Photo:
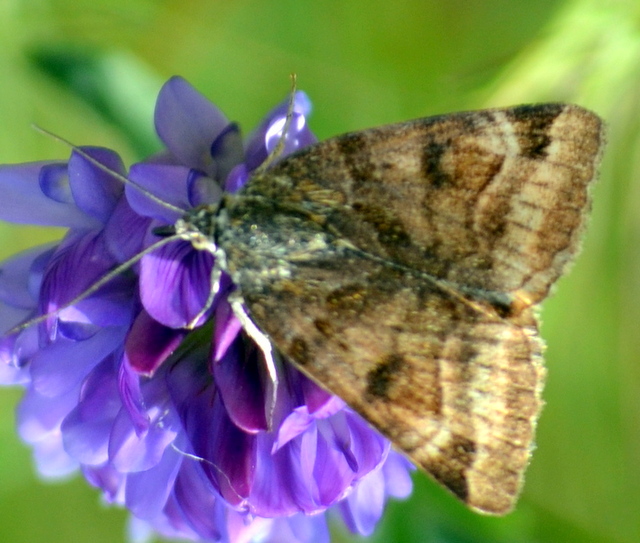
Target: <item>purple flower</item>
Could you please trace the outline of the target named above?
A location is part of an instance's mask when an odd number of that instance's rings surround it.
[[[175,76],[164,85],[157,100],[155,124],[166,151],[130,167],[128,178],[138,186],[126,185],[108,171],[126,175],[118,155],[101,148],[82,148],[64,162],[0,166],[1,220],[68,227],[68,233],[58,245],[33,249],[3,263],[0,269],[1,383],[26,387],[17,415],[20,436],[33,446],[38,468],[44,476],[62,477],[80,468],[89,483],[101,489],[107,501],[126,506],[133,514],[131,529],[136,540],[152,533],[203,541],[323,542],[329,539],[324,512],[334,509],[354,533],[371,534],[389,496],[404,497],[411,491],[410,464],[340,400],[321,389],[284,360],[269,373],[263,355],[232,312],[228,297],[235,286],[223,275],[218,292],[204,315],[211,289],[213,255],[182,240],[171,240],[153,249],[159,231],[176,223],[183,213],[202,204],[215,205],[225,191],[238,191],[281,139],[287,104],[277,106],[244,144],[238,128],[185,81]],[[316,141],[305,122],[311,106],[304,93],[295,94],[294,116],[286,136],[285,155]],[[77,297],[116,268],[121,272],[78,301]],[[15,332],[15,326],[44,314],[46,319]],[[117,268],[145,250],[144,256],[122,269]],[[86,159],[87,153],[107,169]]]

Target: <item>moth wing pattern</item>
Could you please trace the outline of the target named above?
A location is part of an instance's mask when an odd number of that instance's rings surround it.
[[[590,205],[589,188],[595,177],[604,141],[602,121],[595,115],[575,105],[545,104],[439,116],[343,135],[304,149],[251,180],[241,192],[227,196],[221,216],[218,242],[226,254],[228,269],[240,290],[250,316],[271,341],[307,375],[346,402],[393,442],[396,447],[473,509],[490,514],[504,514],[514,507],[532,448],[545,373],[535,308],[576,255]]]

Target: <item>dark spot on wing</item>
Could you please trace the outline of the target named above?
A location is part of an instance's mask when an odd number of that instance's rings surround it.
[[[326,296],[326,303],[331,310],[341,313],[349,312],[360,313],[365,307],[367,303],[367,288],[358,284],[350,284],[345,286],[334,289]]]
[[[306,365],[309,361],[309,348],[307,343],[304,339],[299,336],[295,336],[292,340],[287,353],[293,360],[302,366]]]
[[[326,338],[331,338],[334,334],[334,329],[329,320],[321,319],[314,320],[314,325],[319,332]]]
[[[338,148],[341,151],[344,162],[356,187],[357,186],[374,178],[375,166],[371,163],[367,139],[359,133],[352,133],[341,137],[337,141]]]
[[[520,152],[523,156],[534,159],[541,159],[547,156],[546,150],[551,141],[549,130],[555,120],[565,107],[560,104],[546,104],[544,105],[525,105],[514,108],[508,112],[509,120],[515,123],[515,129],[518,136],[518,140],[520,147]]]
[[[450,140],[444,143],[438,142],[429,133],[424,146],[422,156],[422,170],[426,178],[434,188],[439,188],[451,182],[451,178],[449,174],[444,171],[442,167],[442,157],[451,144]]]
[[[402,355],[393,353],[387,356],[376,364],[375,368],[371,370],[367,373],[367,396],[374,398],[386,398],[390,387],[405,362]]]
[[[475,456],[476,448],[475,443],[471,440],[462,436],[453,435],[450,443],[441,451],[441,456],[434,458],[423,467],[437,480],[450,490],[456,496],[464,502],[468,497],[468,486],[466,476],[466,472],[473,463]]]
[[[375,230],[378,241],[383,245],[395,248],[402,247],[407,247],[411,245],[411,237],[407,232],[399,219],[392,217],[389,211],[382,207],[363,202],[354,202],[352,205],[353,210],[366,222],[370,224]]]

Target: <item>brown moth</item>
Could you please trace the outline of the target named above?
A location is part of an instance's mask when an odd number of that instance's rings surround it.
[[[219,207],[198,208],[177,222],[175,230],[198,248],[215,252],[220,269],[229,273],[238,288],[238,314],[248,333],[258,341],[269,364],[271,344],[318,384],[342,398],[414,462],[475,511],[503,515],[514,507],[531,453],[545,375],[542,355],[544,346],[538,331],[537,308],[577,253],[590,206],[589,189],[595,177],[604,142],[603,123],[595,114],[574,105],[545,104],[438,116],[342,135],[307,148],[254,175],[239,193],[225,195]]]

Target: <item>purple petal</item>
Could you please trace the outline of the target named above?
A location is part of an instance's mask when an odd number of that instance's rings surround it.
[[[149,521],[154,530],[165,538],[196,541],[201,539],[198,533],[194,531],[184,517],[184,514],[173,493],[169,496],[162,510],[158,515]],[[147,543],[144,539],[141,543]]]
[[[145,408],[140,381],[141,379],[140,374],[133,370],[125,352],[121,361],[118,373],[118,385],[121,399],[124,409],[137,434],[141,434],[148,429],[150,423],[148,415]]]
[[[276,452],[290,441],[306,431],[315,423],[315,418],[309,414],[307,406],[300,406],[290,413],[280,426],[277,439],[275,440],[272,452]]]
[[[273,454],[273,438],[267,434],[261,433],[257,435],[257,441],[255,473],[251,490],[251,510],[257,515],[270,518],[274,517],[291,515],[302,510],[308,513],[319,512],[310,496],[310,488],[304,484],[304,480],[300,472],[304,469],[299,463],[304,460],[298,442],[290,442],[277,452]]]
[[[54,252],[46,265],[43,283],[39,295],[44,299],[45,311],[54,311],[63,306],[85,290],[104,275],[113,265],[113,261],[104,247],[103,237],[99,231],[95,230],[89,232],[70,230]],[[78,274],[81,269],[84,273]]]
[[[78,386],[64,394],[54,398],[41,395],[32,388],[27,390],[17,408],[17,421],[18,431],[22,439],[29,443],[33,443],[44,440],[47,436],[53,433],[59,433],[59,428],[62,421],[77,403]]]
[[[337,412],[345,406],[344,402],[338,398],[332,395],[305,376],[301,374],[301,381],[300,385],[304,395],[304,401],[308,408],[310,413],[317,417],[322,418],[329,416]]]
[[[126,329],[122,328],[111,327],[103,329],[90,338],[83,341],[77,341],[61,338],[36,354],[31,362],[31,368],[34,390],[45,396],[54,397],[63,394],[79,384],[82,379],[101,361],[123,342]]]
[[[274,524],[274,520],[257,517],[252,518],[227,508],[226,521],[229,537],[224,541],[245,543],[254,542],[269,542],[288,543],[287,540],[272,540],[268,535],[273,532],[272,528]],[[275,533],[280,534],[276,531]]]
[[[9,366],[3,378],[12,380],[8,384],[20,384],[25,383],[31,380],[31,376],[29,364],[31,360],[40,348],[40,344],[39,331],[37,327],[33,326],[10,336],[6,336],[0,340],[0,363],[4,365]],[[26,375],[21,369],[27,370]],[[25,377],[29,378],[25,381]]]
[[[238,507],[242,505],[250,490],[255,468],[254,451],[255,438],[241,430],[230,420],[207,370],[208,353],[205,344],[175,366],[168,375],[169,385],[172,397],[190,441],[194,454],[203,459],[202,468],[207,477],[222,496],[233,506]]]
[[[341,399],[335,396],[329,395],[327,399],[322,405],[311,412],[311,408],[307,405],[302,405],[292,409],[282,422],[278,431],[277,438],[274,444],[274,452],[288,442],[304,432],[319,419],[328,418],[338,413],[344,409],[345,405]],[[296,370],[295,372],[290,372],[287,377],[290,380],[297,377],[297,381],[293,379],[293,384],[294,388],[300,387],[305,383],[310,383],[310,380]]]
[[[142,303],[151,317],[160,323],[172,328],[186,327],[198,315],[205,305],[210,294],[211,271],[213,264],[213,256],[207,252],[195,250],[189,242],[179,241],[169,244],[143,257],[140,268],[140,286]],[[205,316],[198,322],[204,322]]]
[[[65,449],[73,458],[84,464],[93,465],[100,465],[108,460],[108,445],[113,422],[121,407],[113,358],[108,358],[96,367],[91,373],[83,385],[79,403],[65,419],[62,425],[62,430]]]
[[[219,184],[213,181],[212,178],[199,173],[197,170],[191,170],[191,174],[187,182],[188,194],[188,199],[192,207],[197,207],[203,205],[213,206],[219,202],[222,196],[223,192]]]
[[[385,503],[384,481],[380,470],[369,474],[360,481],[348,497],[339,504],[339,508],[346,525],[348,526],[350,530],[361,535],[367,536],[372,534],[383,512]]]
[[[324,507],[330,506],[343,497],[346,490],[350,485],[354,477],[353,468],[353,461],[345,455],[343,450],[335,447],[332,436],[328,436],[318,431],[315,439],[310,439],[312,433],[308,431],[301,436],[302,442],[301,457],[314,461],[303,471],[310,475],[305,482],[308,489],[317,486],[317,502]]]
[[[163,456],[160,462],[152,468],[144,471],[128,474],[125,495],[126,506],[133,514],[142,519],[152,519],[159,515],[169,496],[183,459],[179,453],[171,448],[166,448]]]
[[[233,168],[230,173],[227,177],[224,184],[224,190],[231,193],[234,193],[241,189],[246,183],[250,176],[246,164],[242,163]]]
[[[33,296],[39,291],[39,284],[37,285],[35,293],[32,287],[32,271],[35,259],[40,259],[44,256],[45,261],[49,259],[53,251],[53,244],[37,247],[20,253],[3,262],[0,266],[0,300],[16,308],[29,309],[34,309],[37,304],[37,295]],[[38,284],[41,277],[38,274]]]
[[[32,444],[34,453],[34,458],[37,470],[39,475],[44,478],[59,479],[67,477],[77,470],[79,465],[64,449],[60,432],[56,432],[49,435],[46,439]]]
[[[193,176],[198,174],[188,167],[147,163],[137,163],[130,168],[129,179],[138,186],[126,185],[125,192],[130,206],[139,215],[156,219],[165,224],[174,224],[188,210],[192,207],[189,198],[189,185]],[[152,194],[162,202],[170,205],[165,205],[150,198],[147,193]],[[173,209],[169,206],[174,206],[180,210]]]
[[[316,139],[309,130],[307,125],[305,116],[299,113],[294,112],[292,116],[291,124],[285,138],[285,144],[282,152],[282,156],[286,156],[304,147],[315,143]],[[283,117],[274,120],[268,127],[264,136],[264,143],[266,152],[271,154],[282,139],[284,127],[287,119]]]
[[[125,347],[128,359],[133,369],[142,375],[150,377],[164,361],[180,345],[186,334],[185,332],[166,327],[151,318],[146,311],[142,311],[135,320],[126,340]]]
[[[100,168],[75,151],[71,155],[68,165],[69,183],[74,200],[79,208],[102,223],[106,223],[112,213],[114,208],[124,189],[123,181],[116,176],[125,176],[125,170],[122,161],[116,153],[108,149],[96,147],[82,147],[81,150],[93,158],[112,172],[111,174]]]
[[[411,474],[416,468],[409,460],[399,453],[392,450],[391,449],[385,463],[382,468],[386,484],[386,490],[387,494],[396,498],[401,499],[407,498],[411,494],[413,485],[412,486]]]
[[[41,170],[46,174],[49,162],[35,162],[17,165],[0,165],[0,200],[2,204],[0,208],[0,219],[10,222],[25,224],[35,224],[45,226],[57,226],[75,228],[93,228],[100,225],[99,221],[82,212],[73,202],[60,202],[47,196],[41,188]]]
[[[246,157],[245,162],[250,172],[262,164],[281,139],[282,131],[284,127],[288,104],[287,99],[269,113],[260,126],[249,138],[246,148]],[[310,101],[304,92],[298,91],[295,96],[294,103],[294,115],[285,139],[285,147],[282,153],[282,157],[316,142],[317,140],[307,127],[306,117],[310,112]]]
[[[42,193],[47,197],[59,203],[71,204],[75,204],[69,183],[68,168],[68,164],[66,163],[55,163],[45,164],[41,169],[39,175],[39,183]]]
[[[221,402],[217,398],[212,405],[208,400],[205,407],[200,401],[189,410],[189,417],[183,422],[191,439],[195,455],[204,459],[203,468],[205,473],[222,497],[233,506],[238,507],[242,505],[249,492],[255,467],[253,459],[254,441],[252,436],[240,430],[229,418]],[[197,412],[198,406],[205,412]]]
[[[61,243],[48,264],[40,294],[43,314],[57,311],[105,276],[115,263],[104,246],[103,236],[90,233],[84,236],[70,235]],[[77,303],[60,311],[58,316],[61,321],[74,322],[96,326],[129,325],[133,303],[132,296],[132,281],[118,274],[96,292]],[[82,325],[76,329],[69,325],[65,332],[68,337],[73,337],[74,332],[82,334]],[[57,320],[53,316],[48,323]]]
[[[132,210],[126,198],[121,198],[116,206],[103,231],[104,232],[105,244],[109,254],[113,256],[118,263],[122,263],[140,253],[143,247],[143,242],[147,232],[151,223],[151,219],[139,215]]]
[[[179,421],[167,404],[150,405],[148,412],[148,425],[145,431],[140,432],[134,427],[126,410],[121,410],[114,422],[109,445],[109,459],[118,470],[126,473],[144,471],[152,468],[160,462],[166,449],[174,442],[178,433]]]
[[[124,491],[126,479],[123,475],[115,470],[112,465],[108,464],[98,467],[82,466],[82,470],[85,477],[90,484],[101,489],[103,493],[103,498],[109,503],[124,504]]]
[[[174,495],[181,511],[188,523],[202,539],[214,541],[228,541],[226,516],[227,508],[203,473],[199,463],[192,461],[187,461],[183,463],[175,485]]]
[[[229,123],[225,116],[206,98],[181,77],[173,76],[161,89],[156,103],[155,116],[155,128],[160,138],[166,146],[183,164],[203,171],[213,176],[215,169],[210,153],[210,147],[214,141]]]
[[[215,175],[211,175],[219,182],[224,181],[234,167],[242,162],[244,158],[244,149],[239,127],[236,123],[230,123],[216,138],[212,143],[210,151],[212,157],[215,161],[216,169]]]
[[[0,338],[0,385],[7,386],[16,386],[14,385],[27,386],[30,382],[30,371],[28,366],[14,363],[14,354],[15,336]]]
[[[386,460],[390,447],[390,443],[376,431],[371,428],[362,418],[349,410],[345,410],[338,416],[343,415],[349,432],[349,446],[354,455],[358,460],[358,466],[357,468],[359,477],[376,469]],[[331,421],[335,421],[338,417],[333,417]],[[338,436],[339,433],[334,425],[334,427]]]
[[[274,519],[271,531],[272,537],[265,540],[274,543],[330,543],[330,534],[325,515],[310,515],[299,514],[288,517]]]
[[[232,312],[231,306],[227,299],[223,297],[217,305],[215,311],[214,351],[213,356],[214,363],[220,361],[224,356],[228,349],[233,343],[242,329],[242,325]]]
[[[262,379],[264,363],[262,358],[258,356],[257,347],[254,343],[247,340],[242,336],[238,336],[236,340],[221,360],[214,365],[214,378],[227,412],[232,421],[240,428],[249,433],[253,433],[267,429],[267,417],[265,413],[265,403]]]

